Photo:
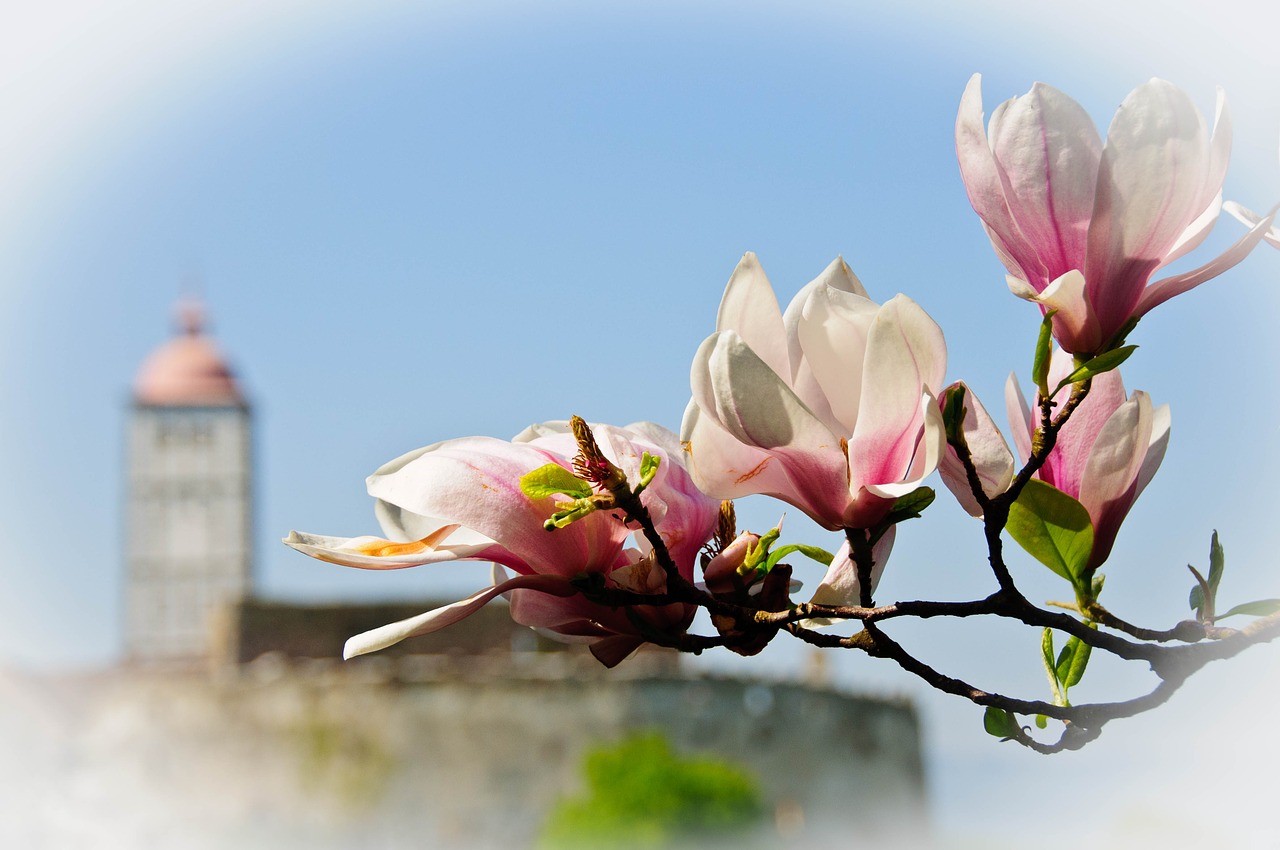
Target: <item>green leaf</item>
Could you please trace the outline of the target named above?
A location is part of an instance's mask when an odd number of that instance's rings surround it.
[[[963,423],[965,415],[964,401],[966,394],[966,388],[962,385],[955,385],[946,390],[943,397],[943,418],[946,436],[949,443],[955,444],[961,441],[963,433]]]
[[[1006,527],[1013,539],[1027,552],[1054,572],[1076,585],[1084,574],[1093,545],[1093,530],[1087,510],[1075,499],[1039,479],[1030,479],[1011,507]]]
[[[1008,711],[989,705],[984,712],[984,730],[989,734],[1002,739],[1014,738],[1018,736],[1021,730],[1014,716]]]
[[[1216,616],[1217,620],[1240,614],[1251,616],[1267,616],[1280,611],[1280,599],[1263,599],[1235,606],[1226,612]]]
[[[1209,574],[1205,582],[1209,585],[1210,592],[1216,600],[1217,591],[1225,569],[1225,560],[1224,551],[1219,541],[1216,529],[1211,538]],[[1190,608],[1196,611],[1198,617],[1204,617],[1206,607],[1203,588],[1198,581],[1192,588],[1189,595],[1189,602]]]
[[[1054,658],[1053,630],[1047,627],[1043,630],[1041,647],[1043,664],[1052,689],[1055,704],[1062,704],[1063,698],[1056,670],[1056,664]]]
[[[1056,673],[1064,688],[1069,689],[1079,683],[1083,676],[1091,654],[1091,646],[1073,635],[1064,647],[1057,660]]]
[[[1207,579],[1210,589],[1216,597],[1217,591],[1222,578],[1225,566],[1224,550],[1219,541],[1218,532],[1214,530],[1211,538],[1210,561],[1210,570]]]
[[[1095,600],[1099,597],[1105,584],[1106,576],[1100,573],[1095,573],[1092,579],[1091,586],[1091,598]]]
[[[1036,345],[1033,364],[1033,380],[1042,398],[1049,397],[1047,381],[1051,361],[1052,319],[1058,310],[1049,310],[1043,318]]]
[[[1089,360],[1079,366],[1058,384],[1054,390],[1055,394],[1067,385],[1081,382],[1117,368],[1137,349],[1137,345],[1128,345],[1108,351]]]
[[[830,566],[834,558],[833,554],[821,548],[804,544],[790,544],[770,553],[765,563],[764,571],[768,572],[784,557],[793,552],[798,552],[826,566]]]
[[[520,490],[530,499],[534,501],[558,495],[562,495],[574,498],[586,498],[593,492],[589,483],[576,477],[568,470],[554,463],[550,463],[526,473],[520,479]]]
[[[921,516],[922,512],[936,499],[936,492],[931,488],[922,486],[897,499],[883,523],[886,526]]]

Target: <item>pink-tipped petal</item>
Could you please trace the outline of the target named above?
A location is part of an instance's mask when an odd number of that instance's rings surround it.
[[[1001,113],[999,123],[993,116],[990,145],[1005,180],[1004,194],[1010,213],[1042,270],[1043,280],[1052,280],[1073,269],[1085,253],[1089,222],[1092,214],[1102,142],[1090,117],[1078,103],[1054,88],[1037,82],[1026,95],[1009,101]],[[1021,260],[1020,265],[1029,271],[1030,257]]]
[[[1130,400],[1123,405],[1107,420],[1090,449],[1079,487],[1078,500],[1088,511],[1094,527],[1095,543],[1089,562],[1095,567],[1101,564],[1109,554],[1120,525],[1136,498],[1136,482],[1152,439],[1153,413],[1150,399],[1145,393],[1135,392]]]
[[[1042,266],[1038,261],[1030,263],[1031,267],[1024,269],[1020,261],[1026,258],[1023,250],[1015,257],[1015,251],[1024,241],[1005,199],[1004,181],[986,134],[981,95],[981,76],[975,73],[970,79],[961,100],[956,122],[956,151],[962,177],[971,204],[982,220],[994,248],[1010,274],[1024,279],[1030,277],[1040,278]]]
[[[1011,372],[1006,381],[1005,397],[1007,417],[1009,421],[1018,463],[1025,464],[1031,454],[1031,436],[1035,427],[1028,404],[1017,381],[1016,374]]]
[[[850,490],[869,484],[887,484],[901,481],[910,467],[924,423],[921,416],[921,391],[940,389],[946,365],[946,350],[941,329],[915,302],[899,294],[885,304],[875,318],[868,336],[862,386],[876,389],[862,403],[848,449]]]
[[[1088,300],[1086,281],[1078,270],[1072,270],[1057,278],[1041,292],[1037,300],[1045,310],[1057,310],[1053,320],[1054,336],[1062,347],[1071,352],[1089,353],[1097,350],[1105,341],[1101,335],[1101,330]]]

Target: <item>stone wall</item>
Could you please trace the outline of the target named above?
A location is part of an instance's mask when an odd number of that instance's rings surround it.
[[[521,848],[530,846],[549,804],[578,787],[580,755],[587,747],[637,729],[661,729],[683,753],[710,752],[746,765],[760,778],[775,819],[749,847],[801,847],[821,840],[852,847],[851,834],[867,841],[919,842],[927,832],[918,721],[910,705],[795,684],[670,674],[637,658],[603,677],[579,666],[573,656],[529,654],[457,664],[436,657],[370,658],[367,663],[290,663],[275,655],[212,678],[192,672],[120,671],[84,676],[0,676],[0,741],[7,755],[0,768],[0,846],[139,848]]]

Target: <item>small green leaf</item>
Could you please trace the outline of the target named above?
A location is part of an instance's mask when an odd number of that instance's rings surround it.
[[[962,441],[963,429],[963,423],[965,415],[964,401],[966,394],[966,389],[964,385],[958,384],[946,389],[943,398],[943,418],[946,436],[949,443],[954,444]]]
[[[1093,545],[1093,530],[1087,510],[1075,499],[1039,479],[1030,479],[1010,509],[1007,529],[1015,541],[1027,552],[1054,572],[1076,585],[1084,574]]]
[[[1056,670],[1056,665],[1054,657],[1054,650],[1053,631],[1049,628],[1044,628],[1042,636],[1042,660],[1054,697],[1054,703],[1059,705],[1063,703],[1063,698]]]
[[[1037,714],[1035,717],[1035,723],[1038,728],[1043,730],[1047,727],[1048,719],[1045,715],[1041,714]]]
[[[1095,573],[1092,579],[1091,586],[1091,598],[1095,600],[1100,596],[1105,583],[1106,578],[1104,574],[1099,573]]]
[[[1223,548],[1219,541],[1218,532],[1214,530],[1211,538],[1210,561],[1210,571],[1207,579],[1210,589],[1216,597],[1217,591],[1222,578],[1225,567],[1225,557]]]
[[[921,516],[922,512],[936,499],[936,492],[931,488],[922,486],[897,499],[883,523],[886,526]]]
[[[1070,637],[1059,653],[1055,663],[1055,676],[1059,682],[1066,684],[1071,665],[1076,649],[1079,644],[1078,638]]]
[[[1008,711],[989,705],[984,712],[984,728],[988,734],[1003,739],[1014,738],[1018,736],[1021,730],[1014,716]]]
[[[648,486],[652,481],[657,472],[661,462],[661,458],[645,452],[642,455],[640,467],[640,480],[634,491],[638,493]]]
[[[1066,690],[1079,683],[1083,676],[1091,654],[1091,646],[1073,635],[1064,647],[1057,661],[1056,670],[1059,679]]]
[[[530,499],[534,501],[558,495],[562,495],[574,498],[585,498],[592,494],[591,484],[574,476],[572,472],[554,463],[550,463],[526,473],[520,479],[520,490]]]
[[[1043,318],[1036,345],[1033,364],[1033,380],[1042,398],[1049,397],[1047,381],[1051,361],[1052,319],[1058,310],[1049,310]]]
[[[1216,529],[1211,538],[1209,575],[1205,581],[1208,585],[1211,593],[1216,599],[1217,591],[1225,569],[1225,560],[1224,551],[1219,541]],[[1197,617],[1202,619],[1205,615],[1206,603],[1203,586],[1197,581],[1190,591],[1189,598],[1189,605],[1192,610],[1196,611]],[[1199,574],[1192,568],[1192,573]]]
[[[799,552],[807,557],[829,567],[834,558],[833,554],[821,548],[804,544],[789,544],[769,554],[765,564],[765,573],[770,570],[784,557],[793,552]]]
[[[1137,345],[1128,345],[1108,351],[1089,360],[1079,366],[1058,384],[1054,390],[1055,394],[1067,385],[1083,382],[1096,376],[1116,369],[1137,349]]]
[[[1239,614],[1251,616],[1268,616],[1280,610],[1280,599],[1263,599],[1235,606],[1226,612],[1216,616],[1218,620]]]

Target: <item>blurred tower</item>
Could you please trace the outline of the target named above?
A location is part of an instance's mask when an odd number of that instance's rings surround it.
[[[138,662],[189,662],[202,660],[210,654],[215,614],[226,604],[246,597],[250,589],[252,562],[252,449],[250,408],[214,342],[204,332],[204,312],[198,301],[186,300],[177,305],[178,333],[147,356],[135,379],[128,432],[127,469],[125,651],[127,660]]]

